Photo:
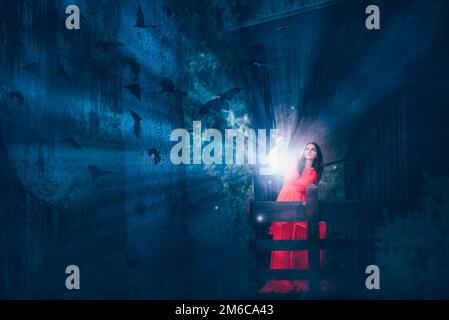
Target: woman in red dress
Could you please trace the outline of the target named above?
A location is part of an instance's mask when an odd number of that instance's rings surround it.
[[[294,171],[286,176],[285,182],[278,196],[277,201],[306,201],[306,189],[312,183],[318,185],[323,169],[323,157],[320,147],[315,143],[308,143],[305,148],[303,154],[298,160],[298,164]],[[297,250],[295,251],[272,251],[270,265],[270,269],[308,269],[308,252],[304,250]],[[273,236],[273,240],[284,240],[307,239],[307,222],[273,222],[269,229],[269,234]],[[258,293],[278,292],[285,293],[294,290],[298,292],[302,291],[307,292],[310,288],[307,280],[269,280]],[[319,235],[322,240],[326,235],[326,226],[324,222],[320,220],[319,227]],[[320,250],[320,264],[324,265],[324,252]],[[322,290],[325,285],[322,281]]]

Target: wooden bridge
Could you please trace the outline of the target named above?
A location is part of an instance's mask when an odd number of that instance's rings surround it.
[[[307,190],[307,202],[299,202],[252,201],[250,205],[250,219],[257,232],[255,238],[251,243],[251,250],[256,253],[259,267],[258,272],[258,277],[262,285],[265,280],[294,280],[309,280],[309,289],[308,296],[315,297],[324,295],[320,290],[321,280],[327,280],[334,286],[337,293],[365,290],[366,267],[371,264],[375,264],[374,258],[376,240],[373,236],[375,228],[382,221],[382,209],[386,205],[382,203],[357,201],[318,201],[318,188],[314,185],[310,185]],[[272,250],[308,250],[309,269],[269,269],[269,255]],[[301,240],[281,240],[263,239],[263,235],[267,236],[267,227],[273,222],[286,222],[301,221],[307,222],[307,239]],[[326,262],[325,266],[320,269],[320,250],[326,250],[326,256],[344,256],[345,252],[350,258],[349,261],[334,264]],[[326,239],[319,239],[319,221],[326,222],[328,231]],[[267,294],[260,294],[261,298]],[[283,294],[274,294],[278,296],[283,296]]]

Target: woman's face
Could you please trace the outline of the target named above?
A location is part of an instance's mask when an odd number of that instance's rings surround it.
[[[305,149],[304,152],[304,156],[306,160],[315,160],[317,156],[317,152],[316,148],[314,144],[308,144]]]

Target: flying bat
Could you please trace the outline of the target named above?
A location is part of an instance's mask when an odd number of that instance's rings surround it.
[[[172,5],[164,5],[162,8],[163,11],[167,17],[168,18],[170,18],[173,14],[173,9]]]
[[[219,95],[218,95],[213,99],[207,102],[201,106],[200,111],[201,114],[205,114],[211,110],[216,111],[220,110],[223,106],[223,105],[226,100],[230,100],[242,90],[244,88],[237,87],[229,90]]]
[[[125,46],[126,45],[122,43],[117,41],[108,42],[110,41],[99,41],[95,43],[95,45],[96,47],[103,50],[104,51],[108,51],[113,50],[117,48]]]
[[[7,94],[7,97],[11,100],[12,100],[16,99],[19,104],[22,105],[24,102],[24,97],[20,91],[14,90],[13,91],[9,91]]]
[[[141,67],[139,63],[135,57],[127,56],[126,56],[121,59],[121,63],[122,67],[124,67],[129,66],[134,75],[133,80],[137,81],[140,73],[140,69]]]
[[[94,180],[101,176],[111,173],[112,173],[112,171],[102,170],[97,167],[98,166],[93,165],[89,165],[88,168],[88,170],[92,178],[92,180]]]
[[[236,87],[229,90],[218,96],[220,98],[224,100],[230,100],[242,90],[244,89],[240,87]]]
[[[40,68],[38,63],[36,62],[31,62],[33,63],[29,63],[22,67],[23,70],[33,75],[38,76],[40,75]]]
[[[71,82],[71,78],[69,74],[66,71],[63,64],[59,63],[58,63],[56,67],[56,71],[55,74],[60,77],[67,81],[67,82]]]
[[[34,142],[43,143],[47,142],[47,139],[44,139],[40,133],[36,128],[33,128],[32,131],[32,141]]]
[[[141,128],[141,122],[142,118],[134,111],[130,109],[128,109],[134,121],[133,128],[133,130],[137,138],[141,137],[140,136]]]
[[[83,153],[83,150],[78,142],[72,137],[68,138],[60,140],[61,143],[69,144],[70,145],[76,149],[82,151]]]
[[[244,61],[240,63],[242,64],[259,68],[278,68],[274,65],[263,63],[256,61]]]
[[[184,97],[188,94],[186,92],[177,88],[174,84],[172,80],[166,77],[163,77],[161,81],[161,94],[166,93],[175,93],[180,95],[183,97]]]
[[[141,89],[140,84],[136,83],[132,83],[124,87],[125,88],[127,88],[133,96],[135,96],[140,102],[141,96]]]
[[[135,27],[138,28],[156,28],[159,26],[155,25],[145,25],[144,17],[142,9],[139,4],[136,11],[136,22]]]
[[[279,31],[288,30],[289,28],[289,26],[287,25],[286,25],[279,27],[275,28],[275,31]]]
[[[154,163],[154,164],[158,164],[161,160],[161,158],[159,150],[152,148],[153,149],[148,149],[147,152],[150,157],[153,157]]]

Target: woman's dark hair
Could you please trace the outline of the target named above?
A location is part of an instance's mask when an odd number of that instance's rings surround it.
[[[298,160],[297,168],[298,172],[302,174],[303,171],[305,166],[306,160],[304,156],[304,151],[306,147],[310,144],[314,145],[316,149],[317,155],[313,163],[312,162],[312,167],[316,170],[318,177],[318,182],[320,181],[323,169],[323,157],[321,149],[317,143],[314,142],[310,142],[305,145],[303,152],[301,156]]]

